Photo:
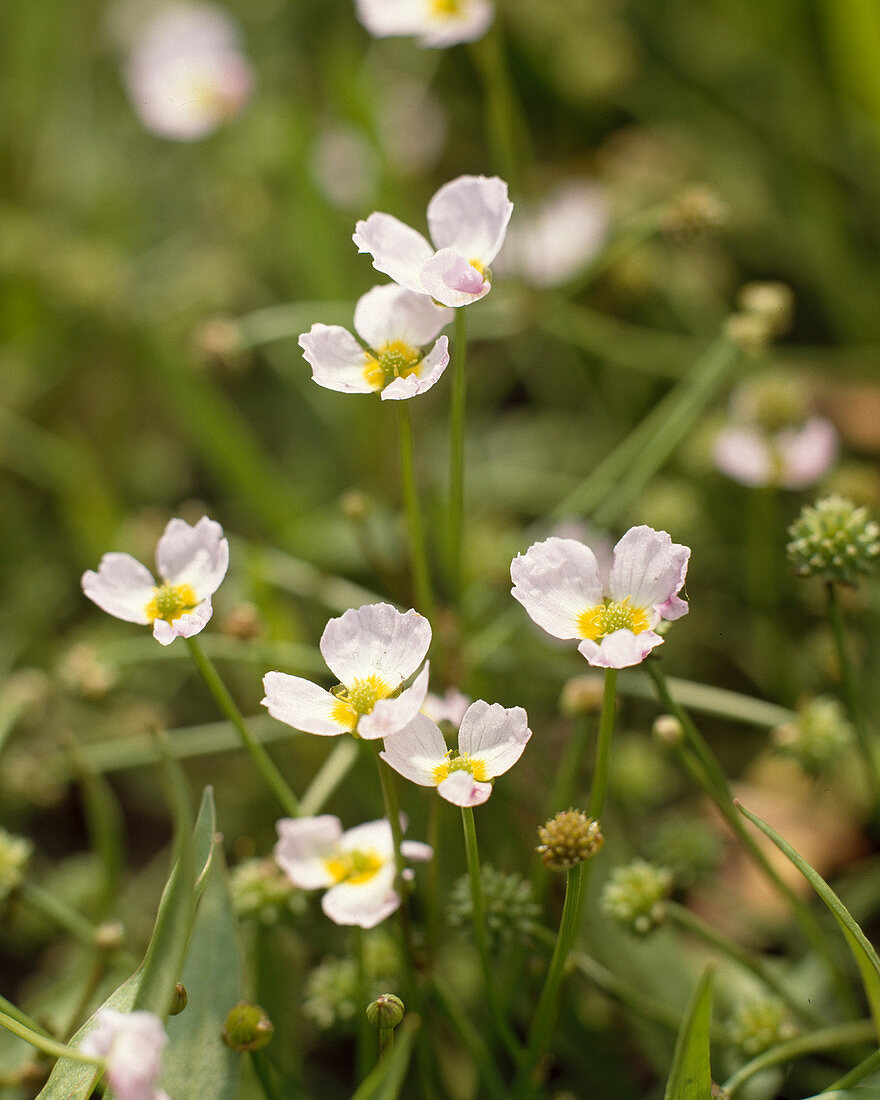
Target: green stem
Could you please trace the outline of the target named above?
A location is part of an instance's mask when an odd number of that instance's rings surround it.
[[[466,373],[466,329],[465,306],[455,309],[455,323],[450,414],[450,478],[447,517],[448,544],[447,548],[451,588],[454,596],[459,597],[461,586],[462,531],[464,510],[465,424],[467,378]]]
[[[439,884],[439,853],[441,838],[440,815],[443,802],[440,798],[431,798],[429,802],[427,832],[427,843],[434,853],[427,866],[426,887],[427,938],[427,949],[430,960],[435,958],[440,936],[441,914],[441,902]]]
[[[820,1014],[798,1002],[774,972],[767,966],[762,958],[747,950],[723,933],[717,930],[691,910],[673,901],[667,901],[665,915],[684,929],[698,936],[746,969],[768,988],[777,994],[802,1021],[812,1027],[821,1027],[823,1020]]]
[[[64,1057],[79,1062],[99,1066],[103,1066],[105,1060],[83,1054],[80,1050],[54,1040],[22,1024],[19,1020],[0,1012],[0,1025],[17,1036],[48,1055],[57,1058]]]
[[[734,1073],[722,1086],[732,1097],[747,1080],[767,1068],[810,1054],[876,1040],[876,1031],[872,1020],[858,1020],[832,1026],[802,1035],[777,1045],[753,1059]]]
[[[827,585],[828,601],[828,611],[839,661],[846,704],[856,732],[859,748],[865,762],[866,770],[872,794],[875,814],[880,812],[880,778],[865,721],[859,693],[846,639],[846,632],[837,589],[834,581],[828,581]]]
[[[299,816],[301,812],[298,800],[265,749],[249,730],[240,711],[213,664],[205,653],[196,637],[190,637],[186,639],[194,662],[202,678],[222,712],[239,733],[243,745],[250,754],[262,777],[288,815],[294,817]]]
[[[415,971],[415,950],[409,910],[409,885],[404,876],[405,862],[402,852],[403,833],[398,799],[392,771],[380,755],[383,743],[379,740],[371,742],[375,752],[386,817],[392,833],[396,871],[395,888],[402,900],[398,910],[407,963],[410,969],[410,984],[412,991],[416,992]]]
[[[394,1034],[395,1028],[380,1028],[378,1032],[379,1046],[379,1063],[383,1064],[390,1054],[393,1048]]]
[[[276,1087],[271,1075],[271,1071],[264,1051],[251,1051],[251,1062],[263,1092],[267,1100],[284,1100]]]
[[[419,608],[426,617],[433,619],[434,605],[426,540],[416,481],[413,435],[409,404],[405,399],[396,402],[397,408],[402,486],[408,526],[410,557],[416,598]]]
[[[825,1091],[830,1092],[848,1089],[880,1069],[880,1049],[869,1056],[842,1077],[827,1087]]]
[[[596,819],[600,819],[604,804],[606,792],[611,743],[614,725],[616,698],[617,669],[607,668],[605,672],[602,710],[600,720],[596,751],[596,761],[592,778],[587,810],[588,815]]]

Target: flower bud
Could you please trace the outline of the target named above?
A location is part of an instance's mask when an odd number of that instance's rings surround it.
[[[789,529],[791,540],[786,547],[789,563],[794,573],[801,576],[817,576],[827,581],[856,585],[859,575],[872,573],[875,560],[880,554],[880,525],[871,519],[866,508],[856,506],[850,501],[835,494],[803,508],[799,516]]]
[[[815,776],[826,770],[841,757],[854,742],[854,729],[847,719],[842,704],[830,697],[819,696],[799,707],[794,720],[777,727],[771,732],[771,740],[778,751],[795,759],[807,773]]]
[[[176,982],[169,1010],[169,1016],[175,1016],[183,1012],[187,1005],[188,1001],[188,996],[186,988],[182,982]]]
[[[601,709],[604,689],[604,681],[601,675],[587,674],[570,678],[565,682],[560,700],[560,709],[563,714],[573,716],[599,713]]]
[[[652,736],[664,746],[673,747],[681,744],[684,738],[684,729],[679,719],[672,715],[664,714],[657,717],[652,724]]]
[[[110,920],[101,924],[94,930],[94,944],[100,951],[109,953],[117,950],[122,946],[124,939],[124,927],[119,920]]]
[[[394,1029],[402,1022],[405,1012],[405,1007],[402,1001],[395,994],[382,994],[367,1006],[366,1015],[370,1024],[380,1030]]]
[[[242,1001],[229,1012],[224,1026],[221,1031],[221,1038],[226,1045],[235,1050],[242,1051],[256,1051],[267,1045],[272,1038],[274,1031],[274,1027],[263,1009],[253,1002]]]
[[[598,853],[604,843],[604,839],[599,822],[579,810],[571,809],[561,812],[537,829],[541,843],[536,849],[546,867],[553,870],[566,871]]]
[[[672,888],[672,875],[667,869],[637,858],[612,872],[602,894],[601,906],[603,911],[627,926],[638,935],[644,935],[661,923],[665,915],[665,900]]]

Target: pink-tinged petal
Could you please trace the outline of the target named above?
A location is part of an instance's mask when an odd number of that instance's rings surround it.
[[[602,588],[595,556],[589,548],[572,539],[550,538],[531,547],[524,555],[518,555],[511,564],[512,594],[524,607],[534,622],[556,638],[569,639],[580,637],[577,621],[580,613],[602,602]]]
[[[664,605],[678,592],[684,583],[690,552],[689,547],[673,543],[668,533],[656,531],[648,526],[638,526],[628,530],[615,546],[609,582],[609,593],[615,601],[629,600],[633,608],[652,608]]]
[[[471,774],[465,771],[454,771],[436,787],[439,795],[452,804],[466,807],[480,805],[487,801],[492,791],[492,784],[475,780]]]
[[[276,826],[279,838],[274,848],[275,861],[293,884],[303,889],[314,889],[333,885],[333,876],[327,871],[326,860],[331,857],[343,834],[340,819],[331,815],[321,815],[316,817],[279,820]]]
[[[449,249],[443,249],[436,253],[422,264],[419,275],[424,292],[430,295],[445,306],[458,307],[470,304],[484,297],[491,288],[491,283],[462,253]]]
[[[407,840],[403,840],[401,844],[401,852],[405,859],[422,862],[430,860],[433,856],[433,850],[429,845],[419,842]]]
[[[476,260],[486,266],[490,265],[501,248],[513,208],[508,196],[507,184],[498,177],[464,175],[444,185],[435,193],[428,206],[427,217],[430,235],[437,249],[460,254],[468,261]]]
[[[385,213],[378,212],[370,215],[368,219],[357,223],[353,239],[360,252],[372,254],[374,268],[386,274],[401,286],[417,293],[425,293],[421,283],[420,270],[423,264],[435,251],[422,235],[393,216]]]
[[[459,749],[470,757],[484,763],[487,775],[493,778],[504,773],[518,760],[531,736],[526,712],[522,707],[505,708],[499,704],[489,704],[482,700],[478,700],[469,707],[462,721],[459,736]]]
[[[354,326],[361,338],[374,349],[395,341],[401,341],[413,347],[420,347],[435,340],[444,326],[450,323],[454,315],[450,309],[436,305],[425,293],[416,293],[394,283],[374,287],[359,299],[355,309]]]
[[[664,638],[649,630],[635,634],[629,630],[620,630],[605,636],[600,644],[588,639],[583,640],[578,647],[579,652],[585,657],[591,666],[607,668],[625,668],[638,664],[658,645],[663,644]]]
[[[372,740],[391,737],[401,731],[415,719],[420,710],[427,692],[429,676],[429,665],[427,661],[422,671],[410,687],[406,689],[397,697],[379,700],[373,708],[372,712],[361,717],[358,723],[357,732],[361,738]]]
[[[208,598],[203,600],[192,610],[169,622],[156,618],[153,623],[153,637],[163,645],[168,645],[178,637],[188,638],[198,634],[205,627],[212,617],[213,611],[212,601]]]
[[[658,612],[662,619],[673,621],[682,617],[688,613],[689,607],[687,602],[676,595],[674,595],[662,604],[656,606],[655,610]]]
[[[339,925],[355,925],[366,929],[377,926],[400,906],[400,898],[394,889],[395,871],[393,862],[389,862],[365,882],[353,883],[344,881],[331,887],[322,898],[322,909],[329,918]]]
[[[388,604],[379,603],[348,610],[342,615],[329,621],[320,640],[320,649],[328,666],[340,682],[350,687],[355,680],[376,676],[393,691],[421,665],[431,641],[431,629],[428,620],[414,610],[401,613]]]
[[[153,1086],[161,1071],[161,1056],[168,1039],[161,1021],[154,1013],[140,1010],[126,1014],[103,1008],[97,1011],[94,1018],[96,1027],[84,1040],[81,1049],[85,1055],[105,1058],[107,1062],[106,1078],[119,1100],[153,1100],[158,1095]]]
[[[385,742],[384,750],[380,755],[394,770],[414,783],[424,786],[434,786],[434,770],[446,762],[446,743],[437,725],[423,714],[418,714],[406,727],[398,731]]]
[[[155,581],[148,569],[130,555],[116,552],[103,555],[97,572],[89,571],[83,575],[81,583],[84,594],[106,612],[127,622],[146,624],[150,622],[145,610],[152,598]]]
[[[798,430],[783,430],[774,438],[781,460],[780,484],[785,488],[795,490],[806,488],[818,481],[827,473],[836,460],[838,451],[838,435],[830,421],[819,417],[812,417]]]
[[[449,688],[442,697],[429,692],[426,697],[420,712],[439,724],[443,721],[447,721],[457,728],[461,723],[464,715],[472,701],[471,699],[454,688]]]
[[[431,350],[422,360],[414,373],[394,380],[381,391],[382,400],[396,400],[407,399],[427,391],[436,383],[447,367],[449,361],[448,338],[442,335]]]
[[[312,368],[312,377],[315,382],[325,388],[341,392],[364,393],[374,392],[374,386],[368,382],[365,373],[367,358],[365,351],[350,333],[340,326],[331,326],[316,322],[309,332],[301,335],[298,342],[303,351],[303,356]]]
[[[356,10],[357,18],[370,33],[377,37],[400,36],[414,36],[422,31],[425,25],[424,6],[417,0],[356,0]]]
[[[393,834],[387,819],[381,818],[373,821],[364,823],[346,830],[338,844],[338,848],[343,851],[371,851],[383,859],[392,860],[394,855]],[[401,828],[405,830],[406,824],[405,818],[401,814]]]
[[[763,433],[751,427],[730,426],[721,430],[716,437],[713,446],[713,458],[718,469],[733,480],[750,487],[768,485],[776,481],[776,470],[771,449]]]
[[[349,731],[348,727],[332,718],[338,700],[329,692],[304,678],[275,671],[266,674],[263,679],[265,696],[261,701],[272,717],[301,731],[322,736],[333,736]]]
[[[177,518],[170,520],[157,546],[156,556],[158,571],[166,582],[176,585],[190,584],[200,600],[213,595],[226,575],[229,559],[229,547],[220,524],[204,515],[193,527],[184,520]]]
[[[431,29],[419,37],[418,41],[420,45],[431,48],[443,48],[461,43],[475,41],[485,34],[492,22],[494,11],[493,5],[487,0],[468,0],[459,16],[433,15]]]

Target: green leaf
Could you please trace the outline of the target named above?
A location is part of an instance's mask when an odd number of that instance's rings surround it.
[[[808,1099],[809,1100],[880,1100],[880,1086],[866,1086],[843,1090],[835,1090],[828,1092],[824,1092]]]
[[[880,961],[875,950],[849,912],[831,888],[797,851],[769,825],[756,815],[737,802],[736,806],[741,813],[767,836],[801,872],[834,915],[844,935],[858,965],[878,1037],[880,1037]]]
[[[710,1065],[710,1048],[709,1033],[711,1018],[714,967],[706,968],[691,998],[677,1038],[672,1068],[664,1095],[664,1100],[709,1100],[712,1083]]]
[[[242,963],[237,923],[231,899],[222,848],[217,845],[205,891],[200,903],[189,950],[181,979],[187,991],[188,1003],[183,1012],[167,1021],[169,1043],[163,1058],[162,1087],[173,1097],[186,1097],[190,1100],[237,1100],[241,1086],[242,1057],[222,1042],[220,1032],[230,1009],[242,999]]]
[[[416,1034],[421,1021],[418,1016],[406,1016],[395,1034],[392,1051],[383,1064],[378,1065],[361,1084],[351,1100],[397,1100],[408,1069]]]

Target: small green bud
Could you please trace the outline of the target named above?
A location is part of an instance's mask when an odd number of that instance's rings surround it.
[[[229,1012],[224,1026],[221,1031],[221,1038],[226,1045],[235,1050],[242,1051],[256,1051],[267,1045],[273,1037],[274,1027],[263,1009],[253,1002],[242,1001]]]
[[[402,1001],[395,994],[382,994],[367,1006],[366,1015],[370,1024],[378,1029],[385,1030],[396,1028],[402,1022],[405,1012],[405,1007]]]
[[[176,982],[169,1010],[169,1015],[174,1016],[179,1015],[187,1007],[188,1001],[188,996],[186,988],[182,982]]]
[[[775,728],[771,733],[771,740],[779,752],[794,758],[808,774],[815,776],[827,770],[853,745],[855,737],[854,730],[841,704],[833,698],[820,696],[800,706],[794,720]]]
[[[536,849],[545,866],[552,870],[565,871],[597,854],[605,843],[599,822],[579,810],[570,809],[561,812],[537,829],[541,843]]]
[[[732,1044],[738,1047],[749,1057],[753,1057],[784,1041],[793,1038],[797,1033],[797,1029],[788,1016],[786,1008],[780,1000],[770,997],[761,997],[737,1004],[725,1028]]]
[[[684,729],[679,719],[672,715],[666,714],[657,717],[652,724],[652,736],[664,746],[673,747],[681,744],[684,738]]]
[[[803,508],[799,516],[789,529],[791,540],[786,547],[789,563],[793,572],[804,577],[817,576],[827,581],[856,585],[859,575],[872,573],[875,560],[880,554],[880,525],[871,519],[866,508],[856,506],[850,501],[835,494]]]
[[[665,901],[672,889],[672,875],[669,870],[637,858],[630,863],[614,870],[602,893],[601,906],[603,911],[627,926],[638,935],[646,935],[665,918]]]

